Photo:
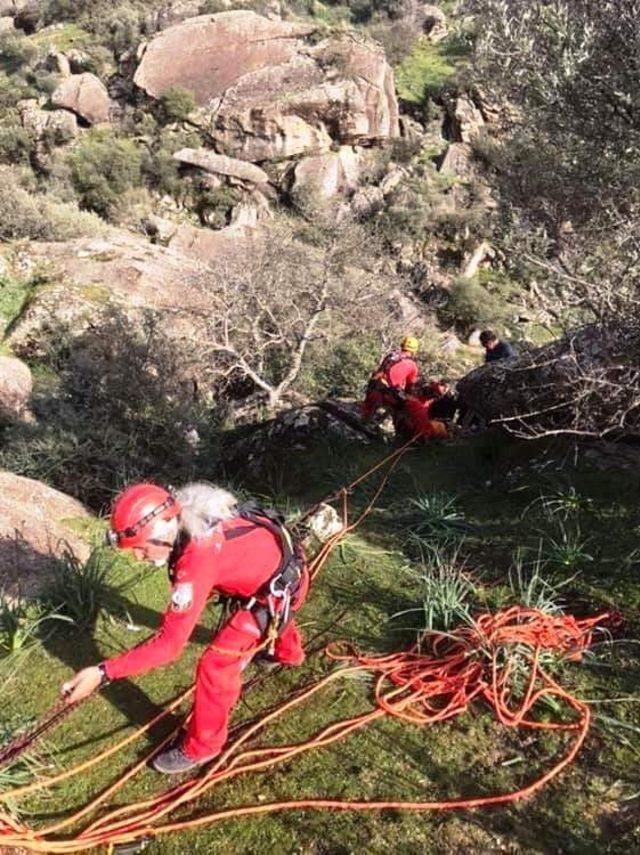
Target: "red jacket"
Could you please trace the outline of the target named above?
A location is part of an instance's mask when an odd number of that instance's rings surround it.
[[[416,361],[411,357],[405,353],[395,351],[390,353],[383,359],[374,375],[383,376],[389,386],[395,389],[404,390],[411,386],[419,378],[419,370]]]
[[[394,388],[405,390],[418,380],[419,372],[417,364],[412,358],[404,358],[394,364],[387,373],[389,384]]]
[[[104,663],[108,679],[117,679],[144,673],[175,660],[181,653],[197,623],[211,593],[217,591],[230,596],[251,597],[275,574],[282,560],[282,548],[279,538],[263,527],[238,517],[218,524],[210,535],[197,540],[188,541],[174,565],[171,602],[164,615],[161,628],[152,638],[133,649]],[[248,533],[237,536],[241,530]]]

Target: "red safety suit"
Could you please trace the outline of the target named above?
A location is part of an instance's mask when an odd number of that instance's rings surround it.
[[[397,391],[405,392],[418,380],[419,372],[417,363],[409,354],[402,352],[392,352],[385,357],[371,379],[365,400],[360,407],[363,419],[369,419],[382,407],[393,409],[397,408],[399,403]]]
[[[188,541],[172,564],[172,598],[157,634],[139,646],[104,663],[107,677],[117,679],[144,673],[175,660],[180,654],[194,629],[210,595],[215,591],[231,597],[251,598],[273,577],[281,564],[283,553],[279,537],[264,527],[239,517],[219,523],[207,537]],[[239,608],[216,635],[198,663],[194,705],[182,748],[191,759],[204,759],[219,753],[227,738],[229,716],[240,695],[243,671],[253,654],[241,655],[258,646],[264,637],[264,625],[260,627],[255,610]],[[282,631],[275,645],[274,657],[282,664],[299,666],[304,659],[301,637],[292,619]],[[302,605],[308,589],[308,576],[305,570],[294,608]]]
[[[430,409],[438,398],[431,398],[423,399],[416,396],[408,395],[402,406],[398,411],[394,420],[396,432],[409,438],[419,434],[426,439],[446,439],[449,435],[446,425],[440,420],[431,418]]]

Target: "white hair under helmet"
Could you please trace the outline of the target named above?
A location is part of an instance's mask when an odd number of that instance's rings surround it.
[[[235,515],[238,503],[237,498],[230,492],[222,488],[202,482],[196,482],[184,486],[176,491],[176,497],[181,507],[181,511],[179,519],[180,530],[190,538],[196,539],[207,535],[219,521],[231,518]]]

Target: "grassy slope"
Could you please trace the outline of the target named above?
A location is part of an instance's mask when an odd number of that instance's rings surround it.
[[[508,809],[451,815],[293,813],[234,822],[153,842],[147,851],[169,853],[274,850],[289,852],[384,852],[392,845],[404,852],[500,851],[499,840],[513,851],[623,852],[639,845],[637,798],[639,779],[636,753],[619,736],[638,741],[634,730],[607,729],[597,725],[576,765],[537,798]],[[400,533],[390,534],[395,505],[418,492],[435,489],[457,493],[468,518],[478,524],[478,532],[466,548],[469,568],[482,583],[479,595],[492,605],[504,601],[506,569],[515,546],[536,546],[542,521],[533,508],[523,521],[522,511],[540,492],[567,480],[556,472],[522,474],[505,481],[504,475],[522,462],[519,450],[499,453],[485,442],[475,449],[459,446],[418,450],[405,459],[377,511],[350,542],[335,555],[302,614],[305,634],[313,637],[346,610],[344,617],[325,636],[348,638],[369,650],[401,649],[413,634],[391,615],[416,603],[418,592],[402,573],[406,543]],[[424,730],[389,722],[267,775],[241,779],[201,801],[200,811],[290,797],[331,795],[347,798],[434,798],[486,793],[518,786],[546,764],[558,742],[544,737],[524,747],[518,737],[501,729],[487,712],[480,709],[452,723]],[[636,548],[639,519],[637,480],[586,474],[575,477],[580,492],[594,499],[594,509],[582,513],[582,529],[590,538],[587,551],[593,556],[571,588],[594,608],[613,599],[637,615],[640,597],[636,565],[621,560]],[[190,680],[192,668],[217,614],[214,606],[206,614],[202,629],[179,663],[133,682],[117,684],[72,716],[50,739],[58,765],[64,766],[95,753],[133,723],[141,723]],[[37,716],[53,701],[59,683],[74,669],[139,641],[142,635],[103,622],[93,637],[60,632],[32,651],[18,676],[4,688],[5,720],[19,713]],[[273,457],[269,473],[251,487],[297,504],[314,500],[381,455],[381,449],[333,448]],[[365,681],[347,681],[332,687],[321,700],[270,732],[269,740],[297,739],[329,722],[367,707],[371,688]],[[23,805],[35,825],[58,816],[100,790],[161,734],[157,733],[112,761],[108,769],[91,771],[46,797],[33,798]],[[569,667],[565,679],[586,697],[639,696],[639,659],[626,647],[617,647],[612,668]],[[319,654],[299,670],[275,675],[240,703],[234,721],[250,718],[327,667]],[[143,578],[129,596],[132,618],[142,626],[154,626],[167,594],[162,570]],[[149,770],[124,790],[127,801],[158,791],[163,782]],[[606,714],[640,727],[638,706],[623,704],[604,707]]]

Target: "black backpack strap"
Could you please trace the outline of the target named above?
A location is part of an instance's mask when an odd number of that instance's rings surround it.
[[[251,528],[239,527],[225,531],[225,539],[233,539],[243,536],[258,527],[265,528],[273,534],[281,544],[282,558],[277,569],[269,579],[247,600],[236,599],[239,607],[251,611],[263,635],[267,634],[269,641],[268,653],[273,654],[275,642],[280,634],[291,618],[291,610],[296,600],[299,591],[305,563],[302,547],[292,537],[285,525],[284,515],[271,509],[264,509],[254,501],[248,501],[238,507],[237,514],[241,519],[252,523]]]
[[[278,577],[283,585],[292,584],[299,579],[298,559],[302,556],[299,547],[292,537],[285,525],[285,520],[282,514],[272,509],[264,509],[254,501],[248,501],[239,506],[237,513],[241,518],[253,524],[267,529],[279,540],[282,550],[282,560],[276,572],[265,588],[270,587],[272,580]],[[244,536],[250,529],[232,529],[224,534],[227,539]]]

